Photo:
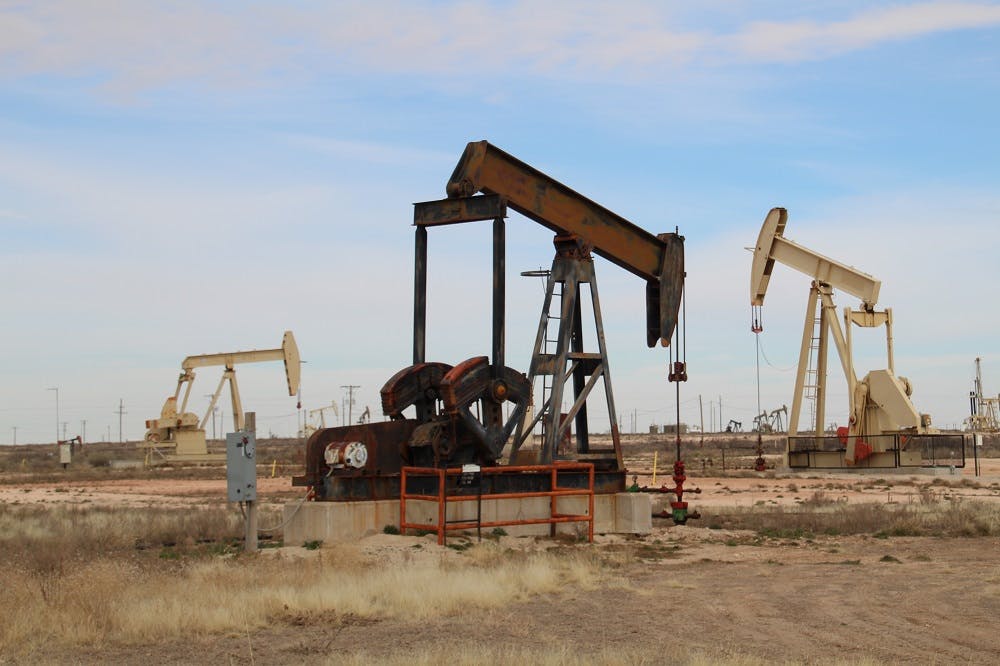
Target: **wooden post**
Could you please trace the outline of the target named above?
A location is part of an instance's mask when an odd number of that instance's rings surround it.
[[[258,527],[257,502],[253,500],[249,500],[245,502],[247,511],[246,519],[245,552],[256,552],[258,549]]]

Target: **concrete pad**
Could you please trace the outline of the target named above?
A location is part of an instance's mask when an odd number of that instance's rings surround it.
[[[349,502],[311,502],[288,504],[284,506],[284,542],[288,545],[301,545],[308,541],[339,542],[355,540],[382,531],[388,525],[398,528],[400,521],[400,504],[398,500]],[[594,533],[647,534],[652,528],[650,496],[642,493],[622,493],[606,495],[595,495]],[[485,523],[549,517],[549,499],[544,497],[482,500],[481,521]],[[436,503],[410,500],[406,504],[407,522],[426,524],[428,530],[435,530],[438,508]],[[475,520],[477,512],[476,501],[448,502],[446,521]],[[573,496],[558,499],[557,512],[563,514],[585,515],[588,507],[587,497]],[[512,536],[545,536],[549,534],[549,524],[502,526],[503,531]],[[586,522],[556,524],[558,534],[586,534]],[[494,528],[483,528],[486,533]]]

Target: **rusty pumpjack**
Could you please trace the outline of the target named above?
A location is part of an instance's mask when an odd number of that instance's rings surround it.
[[[625,477],[592,257],[593,252],[646,280],[647,346],[668,345],[677,324],[684,279],[683,237],[674,232],[655,236],[483,140],[469,144],[447,185],[447,199],[414,204],[415,246],[413,364],[399,371],[380,389],[383,412],[390,420],[318,430],[307,440],[305,475],[293,478],[293,485],[310,487],[315,500],[385,499],[398,497],[401,466],[452,467],[461,465],[544,464],[566,459],[591,461],[595,467],[597,492],[624,491]],[[425,359],[427,251],[428,227],[489,220],[493,221],[492,357],[478,356],[454,365]],[[505,365],[505,222],[508,207],[554,231],[555,253],[528,376]],[[611,427],[612,448],[599,450],[589,447],[586,400],[602,377]],[[537,491],[536,485],[547,483],[547,476],[527,474],[491,477],[489,492]],[[582,330],[582,284],[589,284],[597,336],[597,352],[585,352]],[[529,421],[534,383],[543,377],[543,404]],[[561,413],[564,386],[571,381],[574,403],[567,413]],[[548,325],[559,321],[554,352],[545,346]],[[543,438],[539,449],[523,446],[541,422]],[[575,452],[566,457],[558,445],[568,439],[575,423]],[[559,483],[585,485],[585,473],[575,479],[571,473]],[[548,312],[558,298],[558,315]],[[504,403],[513,405],[505,419]]]

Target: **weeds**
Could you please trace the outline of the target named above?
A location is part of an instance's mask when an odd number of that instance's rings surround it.
[[[819,507],[831,505],[837,503],[837,500],[831,497],[823,490],[817,490],[812,495],[801,502],[802,506],[813,507]]]
[[[844,504],[815,497],[792,509],[777,507],[731,508],[725,513],[704,516],[708,525],[729,529],[746,529],[753,530],[764,536],[779,538],[810,538],[815,534],[836,535],[868,534],[883,538],[905,536],[937,536],[968,537],[1000,535],[1000,505],[972,500],[960,502],[939,502],[886,506],[872,503]]]
[[[564,549],[557,553],[512,552],[491,541],[480,545],[464,543],[461,559],[436,558],[407,561],[392,567],[376,567],[344,554],[335,543],[291,564],[280,552],[267,556],[246,556],[240,552],[238,514],[220,509],[89,509],[0,505],[0,554],[6,565],[0,576],[0,606],[17,610],[0,623],[0,656],[27,655],[45,645],[138,644],[181,636],[254,629],[288,617],[317,613],[366,618],[423,618],[450,614],[469,608],[496,607],[536,595],[555,593],[568,586],[588,590],[608,579],[602,557],[590,551]]]

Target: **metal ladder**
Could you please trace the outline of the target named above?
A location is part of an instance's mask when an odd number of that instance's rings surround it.
[[[810,416],[809,421],[811,425],[810,432],[815,432],[817,427],[816,420],[816,403],[819,389],[818,364],[818,356],[820,339],[819,328],[821,324],[821,319],[814,311],[813,326],[813,334],[810,340],[807,368],[803,386],[803,400],[808,402]],[[818,300],[816,307],[820,309],[824,306]]]

